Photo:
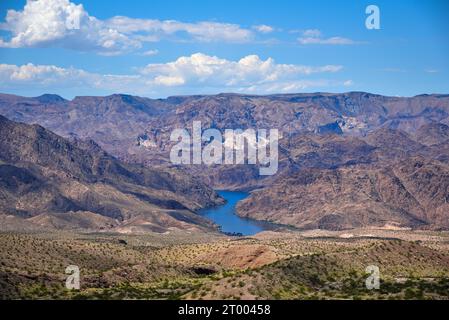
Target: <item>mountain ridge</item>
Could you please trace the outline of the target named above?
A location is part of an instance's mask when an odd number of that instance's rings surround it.
[[[397,223],[405,227],[437,228],[436,221],[442,219],[441,225],[446,226],[444,209],[426,207],[421,209],[419,201],[412,199],[422,191],[408,192],[393,175],[393,171],[403,167],[403,163],[420,157],[430,162],[426,166],[434,168],[432,163],[440,163],[443,169],[449,162],[448,126],[449,122],[449,95],[437,94],[408,97],[390,97],[363,92],[337,93],[314,93],[251,95],[227,93],[215,95],[176,96],[165,99],[151,99],[119,94],[102,97],[78,97],[68,101],[53,103],[42,103],[33,98],[0,95],[0,114],[10,115],[13,119],[31,123],[36,122],[71,140],[75,144],[82,140],[93,140],[110,154],[127,163],[141,164],[149,168],[156,166],[187,173],[216,189],[247,190],[283,189],[291,176],[301,180],[301,175],[315,171],[328,178],[338,175],[353,183],[359,181],[365,172],[369,172],[374,180],[385,184],[385,188],[398,191],[395,198],[378,204],[371,197],[367,198],[375,210],[363,218],[357,217],[356,211],[363,207],[363,201],[347,197],[343,206],[349,208],[346,212],[339,212],[344,218],[328,217],[312,214],[308,223],[309,227],[340,228],[364,225],[381,226],[385,223]],[[185,128],[190,131],[193,121],[201,121],[203,129],[262,129],[279,128],[281,136],[279,142],[279,172],[273,177],[260,177],[256,166],[243,165],[217,166],[196,166],[182,167],[172,165],[169,160],[169,152],[173,144],[170,140],[170,134],[174,129]],[[268,219],[273,215],[278,222],[286,219],[269,211],[276,205],[261,207],[256,191],[242,205],[239,214],[258,219]],[[294,202],[290,213],[292,220],[283,222],[303,227],[302,215],[307,213],[306,208]],[[443,181],[416,176],[426,188],[444,193],[448,192]],[[274,193],[267,193],[272,202],[289,201],[288,197]],[[414,214],[411,209],[401,209],[392,203],[401,200],[405,206],[418,208]],[[315,208],[316,212],[324,212],[329,203],[325,202],[321,208]],[[319,185],[309,187],[328,188],[323,180]],[[295,192],[308,192],[296,189],[290,196],[293,200]],[[420,218],[412,218],[416,213]]]

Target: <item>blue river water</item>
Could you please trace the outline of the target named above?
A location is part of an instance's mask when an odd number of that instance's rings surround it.
[[[244,192],[224,191],[217,191],[227,202],[225,205],[201,210],[199,214],[211,220],[221,227],[221,231],[225,233],[241,234],[247,236],[255,234],[265,230],[271,230],[275,228],[273,224],[266,222],[262,222],[250,219],[242,218],[236,215],[236,206],[238,202],[248,197],[249,193]]]

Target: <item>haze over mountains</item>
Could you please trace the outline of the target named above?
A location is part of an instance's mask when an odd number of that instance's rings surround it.
[[[422,95],[410,98],[390,97],[358,92],[340,94],[315,93],[260,96],[225,94],[210,96],[183,96],[157,100],[126,95],[114,95],[106,97],[78,97],[70,101],[55,95],[27,98],[4,94],[0,96],[0,113],[12,120],[39,124],[70,140],[56,143],[69,146],[65,156],[73,155],[78,166],[62,169],[69,172],[76,167],[76,178],[86,180],[90,189],[91,179],[108,179],[107,187],[129,195],[131,189],[140,195],[150,193],[154,199],[154,190],[163,185],[164,195],[158,189],[157,200],[177,205],[173,207],[152,202],[158,208],[152,217],[166,214],[164,210],[173,209],[189,212],[189,219],[198,219],[190,210],[220,202],[206,184],[213,188],[257,190],[237,208],[240,215],[305,228],[342,229],[368,226],[449,229],[449,95]],[[256,166],[190,166],[176,169],[169,163],[170,133],[177,128],[191,129],[193,121],[202,121],[202,128],[233,129],[279,129],[281,134],[278,174],[270,177],[260,177]],[[73,212],[91,211],[92,207],[78,204],[80,196],[69,197],[59,191],[50,191],[57,204],[43,204],[42,210]],[[12,137],[10,133],[2,143],[2,158],[9,166],[18,160],[34,161],[38,156],[22,152],[28,148],[22,148],[15,154],[4,153],[18,137]],[[145,177],[163,176],[150,183],[122,174],[122,169],[141,177],[144,170],[153,170]],[[95,172],[105,167],[109,169],[104,174],[86,174],[82,165]],[[12,124],[2,119],[2,132],[9,133]],[[4,195],[4,204],[21,203],[25,200],[10,200]],[[26,136],[21,130],[38,130],[34,127],[21,127],[17,136]],[[127,163],[123,163],[100,151],[100,147]],[[35,144],[47,139],[33,132]],[[47,182],[49,169],[37,171]],[[132,214],[123,218],[123,210],[119,210],[121,214],[110,218],[127,220]],[[84,142],[79,139],[93,139],[99,146]],[[137,168],[129,163],[144,164],[148,169]],[[117,185],[118,181],[125,181],[127,186]],[[84,156],[97,161],[86,162]],[[165,220],[153,225],[164,226]],[[168,171],[172,173],[170,177],[162,175]],[[198,178],[193,184],[191,174]],[[24,210],[30,216],[38,214]],[[45,137],[54,135],[46,131]],[[195,220],[194,225],[204,223]],[[100,169],[94,166],[99,161]],[[13,210],[3,205],[4,210]],[[101,191],[102,196],[110,193]]]

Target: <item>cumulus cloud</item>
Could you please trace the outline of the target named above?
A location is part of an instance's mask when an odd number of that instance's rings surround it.
[[[6,87],[23,87],[30,86],[44,88],[74,87],[95,88],[111,92],[125,92],[142,95],[150,96],[155,94],[164,95],[192,93],[212,93],[228,91],[260,93],[285,92],[293,92],[315,87],[323,87],[331,85],[335,85],[336,81],[320,80],[308,80],[307,77],[313,74],[335,73],[341,70],[342,66],[335,65],[315,66],[308,66],[288,64],[278,64],[271,58],[264,60],[256,55],[249,55],[239,60],[235,61],[224,59],[199,53],[188,56],[184,56],[170,62],[159,64],[150,64],[130,75],[109,75],[93,73],[73,68],[61,68],[56,66],[27,64],[20,66],[4,64],[0,64],[0,79]]]
[[[337,37],[323,38],[321,31],[316,29],[308,29],[310,30],[305,30],[302,34],[302,36],[298,38],[299,43],[303,45],[319,44],[324,45],[348,45],[355,44],[356,42],[350,39],[342,37]]]
[[[96,51],[102,54],[109,55],[119,54],[140,48],[143,42],[153,42],[176,36],[203,42],[223,41],[228,42],[246,42],[251,40],[254,35],[252,31],[235,24],[203,21],[194,23],[186,23],[174,20],[136,19],[122,16],[118,16],[105,20],[101,20],[88,14],[82,4],[77,5],[67,0],[27,0],[22,11],[8,10],[5,22],[0,25],[0,29],[8,31],[10,35],[9,39],[0,39],[0,47],[10,47],[14,48],[27,47],[61,47],[83,51]]]
[[[97,19],[89,15],[84,9],[82,5],[76,5],[67,0],[27,0],[26,4],[22,11],[8,10],[6,17],[6,22],[1,25],[1,29],[11,32],[11,37],[9,41],[1,40],[0,46],[16,48],[25,47],[47,47],[56,46],[84,51],[97,51],[104,54],[118,54],[133,49],[140,48],[142,44],[138,41],[133,39],[113,28],[108,28],[103,21]]]
[[[230,87],[254,85],[292,79],[302,75],[309,75],[315,73],[332,73],[341,70],[343,66],[333,65],[328,65],[315,67],[289,64],[278,64],[271,58],[262,61],[258,55],[249,55],[237,61],[232,61],[199,53],[188,56],[180,57],[175,61],[162,64],[149,64],[141,70],[142,74],[154,80],[158,84],[173,85],[181,85],[188,83],[191,85],[209,85],[226,86]]]

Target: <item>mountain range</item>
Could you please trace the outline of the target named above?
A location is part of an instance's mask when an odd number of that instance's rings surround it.
[[[46,94],[39,97],[31,98],[0,94],[0,113],[11,120],[40,125],[63,137],[59,137],[38,126],[14,125],[2,118],[2,131],[6,138],[2,139],[2,177],[10,175],[17,169],[8,169],[15,161],[28,163],[24,168],[43,180],[61,179],[61,172],[68,172],[90,188],[102,183],[127,197],[131,194],[156,208],[152,217],[166,217],[168,210],[174,210],[170,216],[176,224],[194,219],[195,226],[206,223],[192,212],[201,207],[217,204],[221,201],[211,189],[250,190],[251,196],[238,205],[238,215],[285,224],[305,229],[318,228],[336,230],[369,226],[393,228],[418,228],[449,229],[449,95],[421,95],[413,97],[389,97],[361,92],[340,94],[321,93],[260,96],[229,94],[170,97],[166,99],[151,99],[119,94],[105,97],[77,97],[69,101],[55,95]],[[193,121],[201,121],[203,129],[279,129],[279,171],[275,176],[259,177],[257,166],[247,165],[174,167],[169,161],[170,133],[177,128],[191,129]],[[120,206],[118,210],[100,210],[98,206],[80,205],[79,187],[66,187],[67,181],[52,183],[59,191],[45,191],[55,199],[50,206],[47,201],[38,212],[18,206],[28,200],[7,198],[18,191],[6,193],[2,186],[2,202],[10,206],[9,211],[38,221],[50,219],[40,215],[46,210],[68,212],[72,215],[77,212],[91,212],[117,220],[115,228],[120,228],[129,221],[139,220]],[[48,156],[55,152],[44,151],[51,161],[36,162],[40,157],[32,153],[43,140],[49,142],[37,151],[63,146],[63,158]],[[10,126],[17,126],[28,132],[47,132],[44,136],[34,133],[15,143],[23,133],[12,136]],[[150,223],[163,229],[167,222]],[[15,150],[10,144],[27,146]],[[34,145],[27,142],[34,136]],[[143,222],[135,222],[142,229]],[[35,164],[44,167],[37,170]]]

